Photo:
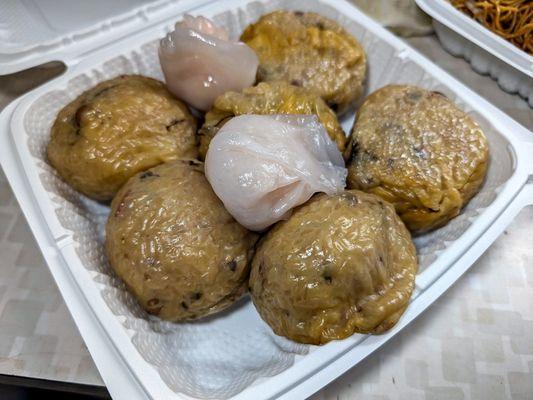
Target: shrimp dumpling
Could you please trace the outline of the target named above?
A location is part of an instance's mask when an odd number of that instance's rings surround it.
[[[304,203],[316,192],[324,192],[331,195],[342,191],[345,186],[347,171],[341,154],[315,115],[241,115],[233,118],[223,125],[211,142],[206,157],[205,165],[206,177],[230,214],[241,224],[251,230],[259,231],[282,219],[288,218],[293,208]]]
[[[228,91],[239,91],[246,87],[250,86],[254,83],[259,62],[255,52],[243,42],[230,40],[228,32],[208,19],[200,16],[196,17],[185,15],[182,21],[176,23],[174,30],[161,40],[159,50],[159,59],[168,88],[175,96],[200,110],[209,110],[218,96]]]

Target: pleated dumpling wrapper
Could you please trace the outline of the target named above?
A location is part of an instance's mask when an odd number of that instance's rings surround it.
[[[231,40],[227,31],[217,26],[210,20],[201,16],[195,17],[185,14],[182,21],[177,22],[174,30],[161,40],[159,50],[159,58],[168,89],[178,98],[200,110],[209,110],[218,96],[228,91],[239,91],[254,84],[259,61],[254,51],[243,42]]]
[[[345,186],[347,171],[341,154],[315,115],[243,115],[232,118],[224,125],[213,139],[206,156],[205,166],[206,176],[216,193],[227,209],[239,223],[251,230],[259,231],[282,219],[288,218],[293,208],[306,202],[314,193],[323,192],[331,195],[342,191]]]

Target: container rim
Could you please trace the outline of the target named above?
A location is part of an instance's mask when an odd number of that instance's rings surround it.
[[[418,6],[433,18],[450,29],[457,33],[488,52],[512,67],[533,78],[533,56],[520,49],[510,42],[506,40],[458,10],[445,0],[415,0]]]
[[[296,393],[309,395],[373,352],[400,331],[423,311],[466,271],[471,264],[503,229],[526,203],[525,196],[531,191],[526,178],[533,173],[533,161],[526,157],[533,148],[527,129],[520,125],[373,21],[344,0],[316,0],[333,7],[374,30],[374,34],[401,50],[403,54],[421,64],[448,85],[468,104],[476,103],[501,130],[513,146],[517,159],[515,171],[491,205],[484,210],[490,218],[478,218],[467,231],[468,240],[449,248],[451,257],[444,270],[428,286],[439,285],[440,289],[433,292],[425,290],[417,296],[398,325],[385,335],[365,338],[362,353],[354,354],[355,340],[340,341],[320,348],[309,355],[314,357],[314,362],[299,363],[279,374],[259,383],[255,383],[233,398],[238,399],[284,396],[288,398]],[[88,285],[85,279],[89,275],[79,260],[70,262],[74,249],[69,231],[55,231],[51,218],[56,218],[49,201],[42,201],[39,192],[43,189],[36,168],[29,170],[20,166],[24,158],[32,157],[24,143],[13,140],[13,134],[21,129],[25,115],[34,100],[51,88],[64,84],[81,70],[89,69],[107,58],[117,54],[117,50],[135,43],[150,32],[155,32],[160,29],[158,24],[91,53],[91,58],[83,57],[77,65],[69,67],[63,75],[30,92],[0,114],[0,120],[6,121],[6,128],[1,139],[10,146],[0,146],[0,152],[12,152],[9,157],[0,156],[0,162],[6,170],[6,174],[14,181],[22,208],[28,211],[28,221],[37,238],[43,253],[51,254],[47,258],[50,269],[70,274],[68,280],[56,278],[63,285],[81,294],[98,321],[99,329],[113,345],[119,359],[127,366],[132,385],[143,387],[144,396],[151,398],[167,398],[171,395],[181,398],[189,398],[170,391],[159,376],[153,374],[143,364],[144,360],[131,364],[132,358],[139,356],[122,328],[106,306],[103,313],[96,313],[105,305],[100,296],[94,296],[95,287]],[[243,6],[255,0],[232,0],[213,4],[209,9],[209,15],[233,7]],[[125,397],[123,390],[109,383],[118,398]],[[99,357],[99,369],[107,370],[105,357]],[[105,377],[107,383],[113,380],[114,376],[109,375]],[[101,351],[93,345],[91,349],[95,354]]]

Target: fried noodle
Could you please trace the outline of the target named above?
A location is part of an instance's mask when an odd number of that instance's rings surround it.
[[[497,34],[515,45],[529,54],[533,55],[533,0],[449,0],[453,6],[474,19]]]

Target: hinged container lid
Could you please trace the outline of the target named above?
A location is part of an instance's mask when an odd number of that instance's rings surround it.
[[[61,61],[68,65],[75,63],[78,56],[114,41],[130,33],[139,31],[162,20],[179,14],[179,10],[196,8],[207,1],[181,0],[97,0],[85,1],[55,0],[2,0],[0,4],[0,75],[16,72],[51,61]]]

